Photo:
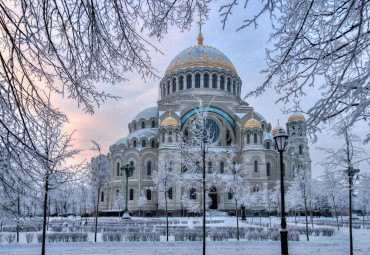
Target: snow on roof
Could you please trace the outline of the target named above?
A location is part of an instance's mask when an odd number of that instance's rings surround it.
[[[273,135],[267,132],[263,132],[263,141],[268,140],[268,139],[272,141],[274,140],[273,137]]]
[[[143,129],[140,129],[135,131],[131,133],[127,136],[127,139],[130,140],[133,138],[135,138],[139,140],[144,137],[149,139],[154,138],[156,138],[158,135],[158,128],[147,128]]]
[[[138,122],[140,119],[145,118],[143,119],[148,120],[153,117],[156,118],[158,118],[158,107],[152,107],[145,109],[135,116],[134,121]]]
[[[117,145],[122,144],[127,145],[127,138],[125,137],[120,139],[114,144]]]
[[[261,123],[263,121],[267,123],[268,123],[264,117],[259,113],[255,111],[253,111],[255,115],[256,115],[261,119]]]

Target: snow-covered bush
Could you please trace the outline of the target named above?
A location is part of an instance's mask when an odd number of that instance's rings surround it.
[[[16,234],[8,234],[6,235],[5,236],[5,240],[9,243],[14,243],[16,238]]]
[[[118,242],[123,240],[123,236],[121,232],[119,231],[115,231],[117,232],[103,232],[101,236],[104,243],[105,242]]]
[[[63,228],[64,227],[60,225],[58,226],[52,226],[51,229],[53,232],[62,232]]]
[[[27,243],[32,243],[34,239],[35,235],[34,233],[26,233],[26,239]]]
[[[2,243],[3,239],[3,234],[0,233],[0,243]]]
[[[334,232],[334,228],[323,228],[321,229],[322,231],[322,235],[325,236],[332,236]]]
[[[218,231],[214,229],[215,230],[210,231],[209,236],[212,241],[225,241],[223,240],[227,241],[229,239],[229,235],[228,232],[224,231]]]
[[[43,239],[42,233],[40,233],[36,235],[38,243],[42,243],[42,237]]]
[[[294,231],[289,231],[288,234],[288,241],[299,241],[299,232],[292,230]]]

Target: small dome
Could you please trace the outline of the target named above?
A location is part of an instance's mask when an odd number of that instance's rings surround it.
[[[300,113],[296,111],[297,112],[295,112],[289,117],[288,122],[297,121],[305,121],[305,116],[304,118],[303,114]]]
[[[152,107],[145,109],[135,116],[134,121],[138,122],[141,119],[149,120],[150,119],[154,117],[154,118],[158,118],[158,107]]]
[[[245,123],[243,127],[244,128],[254,128],[252,127],[262,128],[262,126],[260,122],[258,120],[254,119],[254,116],[252,111],[252,118],[245,122]]]
[[[176,127],[180,126],[178,121],[172,117],[171,116],[171,111],[168,118],[167,116],[166,120],[165,118],[161,124],[161,126],[176,126]]]
[[[271,134],[273,135],[279,131],[280,130],[284,130],[285,132],[285,129],[281,126],[279,124],[279,119],[278,122],[277,126],[276,126],[272,129]]]

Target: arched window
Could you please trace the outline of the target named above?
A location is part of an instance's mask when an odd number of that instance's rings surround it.
[[[155,128],[156,126],[156,121],[154,120],[152,120],[151,125],[152,128]]]
[[[198,161],[196,161],[196,172],[200,172],[200,162]]]
[[[117,176],[120,176],[120,164],[121,163],[117,162]]]
[[[155,141],[153,139],[151,142],[151,148],[155,148]]]
[[[104,192],[101,192],[101,202],[104,202]]]
[[[169,95],[170,91],[170,81],[168,81],[167,86],[167,95]]]
[[[270,142],[266,142],[266,149],[270,149],[271,147]]]
[[[224,172],[224,163],[222,160],[220,163],[220,173],[223,174]]]
[[[190,191],[190,197],[189,195],[190,199],[195,200],[196,198],[196,189],[195,188],[191,188]]]
[[[299,155],[302,155],[303,153],[303,146],[301,145],[299,145]]]
[[[192,77],[193,76],[189,75],[187,77],[187,89],[191,89],[192,87]]]
[[[134,190],[132,189],[130,189],[129,194],[129,200],[132,200],[130,201],[134,200]]]
[[[204,74],[204,88],[209,88],[209,75],[208,74]]]
[[[212,173],[212,162],[208,162],[208,173]]]
[[[258,173],[258,162],[256,159],[254,162],[254,173]]]
[[[147,200],[151,200],[151,194],[152,196],[151,191],[150,189],[149,189],[147,189],[146,194]]]
[[[142,147],[145,148],[146,146],[146,140],[142,140]]]
[[[176,83],[176,79],[173,79],[172,82],[172,92],[176,92],[176,88],[177,84]]]
[[[136,130],[136,123],[134,123],[134,130]]]
[[[258,142],[258,137],[256,133],[254,133],[254,143],[257,144]]]
[[[171,199],[171,201],[173,197],[172,193],[173,194],[172,188],[171,187],[168,191],[168,199]]]
[[[147,164],[147,176],[151,176],[152,165],[151,161],[148,161]]]
[[[251,134],[247,133],[247,144],[250,144],[250,135]]]
[[[200,88],[200,74],[196,74],[195,77],[195,88]]]
[[[168,170],[171,171],[173,170],[172,165],[172,161],[169,162]]]
[[[225,80],[224,76],[221,76],[220,81],[220,89],[223,90],[225,89]]]
[[[293,179],[295,176],[295,168],[294,164],[292,169]]]
[[[187,168],[186,165],[182,165],[182,173],[183,173],[187,172]]]
[[[267,162],[266,165],[266,175],[269,176],[271,175],[271,167],[270,162]]]
[[[120,196],[119,195],[119,190],[117,188],[116,193],[116,197]]]
[[[133,147],[136,148],[137,144],[136,140],[134,140],[133,143]]]
[[[227,80],[227,91],[229,91],[230,93],[231,89],[231,81],[229,77]]]
[[[184,80],[183,76],[180,76],[179,81],[179,86],[180,84],[179,89],[182,90],[184,89]]]
[[[216,89],[217,87],[217,76],[218,75],[214,74],[212,76],[212,88]]]
[[[236,91],[236,83],[237,82],[233,81],[233,93],[236,94],[237,94]]]
[[[144,129],[145,128],[145,124],[144,120],[141,124],[141,128]]]
[[[168,138],[168,142],[172,142],[173,141],[172,136],[172,131],[169,131]]]
[[[130,161],[130,165],[131,167],[134,166],[134,162],[132,161]]]
[[[165,132],[162,132],[162,143],[166,142],[165,141]]]

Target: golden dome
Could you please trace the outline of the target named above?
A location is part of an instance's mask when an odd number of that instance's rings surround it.
[[[179,126],[179,122],[175,119],[172,116],[171,118],[171,113],[170,111],[169,115],[170,116],[163,120],[163,122],[161,124],[161,126],[177,126],[177,127]]]
[[[245,123],[243,127],[244,128],[254,128],[252,127],[262,128],[262,126],[260,122],[258,120],[254,119],[254,116],[252,111],[252,118],[245,122]]]
[[[289,117],[288,122],[297,121],[305,121],[305,117],[300,113],[296,111],[297,112],[295,112]]]
[[[279,119],[278,122],[277,126],[276,126],[272,129],[271,134],[273,135],[279,131],[280,130],[286,130],[281,126],[279,124]]]

